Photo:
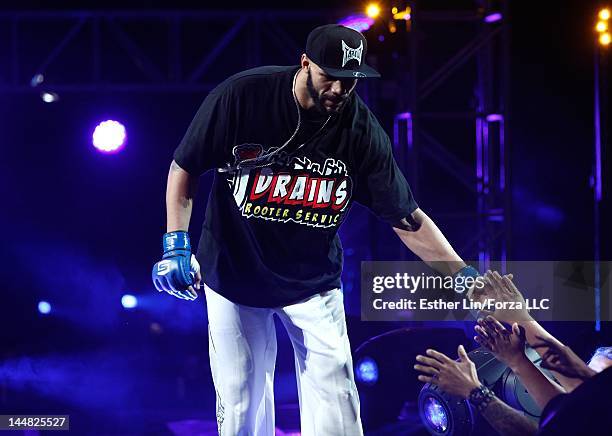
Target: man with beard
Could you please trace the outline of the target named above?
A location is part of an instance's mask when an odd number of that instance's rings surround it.
[[[475,275],[476,271],[463,263],[434,223],[418,208],[405,179],[394,160],[389,138],[354,89],[358,79],[380,76],[365,63],[367,44],[363,34],[339,25],[325,25],[311,31],[299,66],[257,68],[236,74],[215,88],[205,99],[173,157],[167,184],[167,233],[163,237],[164,258],[153,267],[153,280],[157,288],[184,300],[195,300],[202,280],[207,302],[210,362],[217,396],[217,418],[220,435],[274,435],[273,377],[276,354],[276,340],[273,314],[278,316],[288,332],[294,349],[303,435],[362,435],[357,389],[355,385],[341,289],[342,249],[337,231],[354,199],[391,225],[405,245],[425,261],[446,261],[437,264],[444,274]],[[198,176],[210,169],[217,170],[208,202],[196,259],[187,233]]]

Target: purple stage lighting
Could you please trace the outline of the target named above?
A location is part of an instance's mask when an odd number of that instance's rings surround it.
[[[100,152],[109,153],[115,153],[121,150],[125,143],[127,135],[125,127],[119,122],[112,120],[102,121],[95,129],[92,138],[94,147]]]
[[[376,363],[373,358],[367,357],[363,357],[359,362],[357,366],[356,374],[357,380],[367,385],[371,385],[375,384],[378,380],[379,375],[378,372],[378,367]]]
[[[431,429],[435,430],[438,434],[442,434],[446,432],[448,428],[448,418],[447,413],[444,407],[440,401],[433,397],[429,397],[426,401],[424,412],[425,418]]]
[[[371,27],[375,20],[371,18],[364,15],[352,15],[345,18],[338,22],[338,24],[351,28],[357,31],[362,32],[367,31]]]
[[[484,17],[484,21],[487,23],[491,23],[499,21],[502,19],[502,14],[500,13],[492,13]]]
[[[50,313],[51,311],[51,304],[45,301],[40,301],[38,304],[38,310],[40,314],[46,315]]]
[[[411,113],[409,112],[404,112],[396,115],[396,119],[404,120],[411,119]]]
[[[488,116],[487,114],[486,120],[489,122],[503,121],[503,115],[499,114],[489,114]]]

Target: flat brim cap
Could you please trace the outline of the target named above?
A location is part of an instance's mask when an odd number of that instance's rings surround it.
[[[308,36],[306,46],[306,55],[316,64],[324,70],[328,76],[343,78],[377,78],[381,76],[376,70],[365,63],[365,59],[367,52],[367,41],[363,34],[353,29],[337,24],[331,24],[318,27],[312,30]]]

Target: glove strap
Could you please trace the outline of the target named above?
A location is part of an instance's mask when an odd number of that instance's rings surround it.
[[[191,247],[189,235],[186,231],[175,231],[163,234],[162,242],[164,254],[166,254],[172,251],[182,250],[191,251]]]
[[[452,275],[453,279],[454,280],[455,280],[459,277],[471,277],[475,279],[479,277],[481,275],[480,274],[477,269],[470,265],[466,265],[466,266],[462,268],[458,271],[456,272]],[[455,291],[455,292],[459,293],[463,293],[461,292]]]
[[[466,265],[466,266],[462,268],[458,271],[453,274],[453,277],[459,277],[457,276],[466,277],[471,277],[476,278],[480,276],[480,274],[477,269],[470,265]]]
[[[458,271],[453,274],[453,279],[455,283],[456,277],[473,277],[476,281],[481,275],[477,269],[470,265],[466,265],[466,266],[462,268]],[[470,314],[474,319],[478,319],[480,316],[478,310],[474,309],[469,309]],[[460,292],[456,290],[454,291],[458,294],[463,296],[461,297],[466,300],[471,299],[471,294]]]

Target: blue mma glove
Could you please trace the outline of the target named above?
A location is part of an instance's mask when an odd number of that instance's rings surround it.
[[[481,275],[477,269],[470,265],[467,265],[452,275],[456,285],[456,279],[460,277],[464,278],[468,277],[472,277],[473,279],[477,280]],[[471,290],[464,287],[463,286],[461,291],[455,288],[455,293],[462,295],[466,299],[470,299],[472,294],[475,289],[476,283]],[[470,314],[474,319],[478,319],[480,316],[478,310],[473,309],[469,309]]]
[[[192,301],[197,298],[197,294],[193,287],[195,283],[199,281],[200,266],[195,257],[191,252],[191,247],[188,233],[184,231],[177,231],[164,234],[162,239],[164,253],[161,261],[157,262],[154,266],[152,272],[152,280],[156,288],[159,292],[164,291],[178,298]]]
[[[456,272],[452,275],[455,284],[458,278],[462,278],[465,280],[466,277],[473,277],[471,278],[476,279],[481,276],[477,269],[470,265],[466,265],[466,266],[462,268]],[[456,292],[460,294],[468,290],[464,288],[462,289],[455,289],[455,293]]]

